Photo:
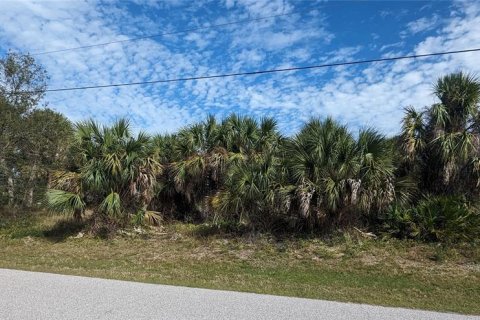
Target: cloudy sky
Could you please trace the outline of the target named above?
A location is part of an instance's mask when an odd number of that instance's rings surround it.
[[[49,88],[145,81],[347,61],[475,48],[480,47],[480,3],[439,1],[369,2],[278,0],[231,0],[195,1],[185,0],[143,1],[16,1],[2,0],[0,14],[0,55],[4,55],[8,49],[32,54],[162,33],[173,34],[142,40],[47,54],[34,55],[50,74]],[[213,114],[221,118],[233,112],[261,117],[268,116],[276,118],[283,132],[293,133],[311,116],[331,116],[356,130],[361,127],[374,126],[389,136],[398,132],[403,107],[411,105],[420,108],[436,101],[431,91],[434,79],[449,72],[464,70],[480,75],[480,53],[466,53],[449,56],[253,76],[124,87],[48,93],[46,97],[49,107],[65,114],[74,121],[91,118],[107,123],[119,117],[130,117],[135,128],[158,133],[169,132]],[[182,30],[282,14],[288,15],[257,21],[203,29],[196,32],[174,33]]]

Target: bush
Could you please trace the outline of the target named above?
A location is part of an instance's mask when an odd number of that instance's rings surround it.
[[[427,241],[452,242],[465,242],[480,239],[480,213],[477,207],[467,202],[463,197],[455,196],[428,196],[423,199],[414,207],[406,209],[398,206],[392,206],[381,218],[382,221],[381,226],[382,231],[399,238],[412,238]]]
[[[393,204],[384,214],[380,216],[380,232],[402,239],[409,238],[418,238],[420,232],[414,218],[414,211],[410,208],[407,209],[396,204]]]

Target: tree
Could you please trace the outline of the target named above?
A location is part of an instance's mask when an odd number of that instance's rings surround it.
[[[176,200],[174,206],[183,210],[198,213],[201,219],[205,219],[213,213],[212,202],[218,191],[223,189],[225,181],[231,168],[238,164],[246,162],[261,154],[274,145],[278,144],[280,137],[276,128],[276,123],[271,119],[263,119],[259,122],[250,117],[243,117],[233,114],[219,123],[210,115],[205,121],[182,129],[173,136],[157,138],[158,144],[166,147],[169,151],[161,151],[168,155],[165,159],[166,173],[161,183],[164,187],[160,195],[161,199],[166,199],[168,195]],[[189,206],[185,207],[186,202]]]
[[[451,74],[443,77],[438,80],[434,88],[434,92],[440,102],[422,111],[417,111],[411,107],[406,109],[402,130],[401,141],[406,160],[404,165],[408,168],[407,172],[420,177],[420,184],[426,191],[438,194],[457,194],[466,192],[470,195],[479,194],[476,190],[480,180],[480,124],[479,120],[480,84],[479,80],[471,75],[460,72]]]
[[[12,52],[8,52],[7,56],[0,60],[0,95],[21,114],[28,112],[39,103],[44,96],[47,85],[48,76],[46,70],[40,65],[36,63],[33,57],[27,54],[25,55]]]
[[[23,205],[27,207],[32,207],[35,193],[37,199],[42,199],[45,193],[49,174],[52,170],[62,170],[67,164],[67,152],[73,139],[73,129],[70,121],[60,114],[50,109],[36,109],[28,114],[23,120],[24,130],[20,133],[21,138],[17,145],[21,153],[21,157],[17,158],[17,165],[20,171],[24,185]]]
[[[361,212],[367,213],[373,208],[378,209],[387,205],[395,199],[394,186],[394,167],[392,161],[390,145],[385,137],[370,129],[361,131],[357,140],[348,132],[347,128],[328,118],[322,121],[315,119],[307,123],[302,129],[287,145],[286,161],[289,169],[293,191],[299,214],[309,228],[326,224],[330,226],[352,220],[358,220]]]
[[[0,99],[0,185],[3,189],[0,195],[1,204],[7,203],[8,205],[13,206],[15,200],[14,183],[16,151],[15,147],[19,140],[20,135],[19,134],[21,126],[21,116],[9,102],[1,96]],[[6,193],[6,197],[2,194]]]
[[[75,141],[72,147],[78,156],[78,162],[75,171],[57,171],[52,176],[51,188],[47,194],[48,202],[53,209],[74,214],[75,219],[80,219],[87,209],[91,209],[96,220],[124,224],[134,217],[138,222],[144,218],[158,223],[159,215],[148,208],[154,196],[157,183],[157,176],[162,172],[162,167],[158,161],[158,155],[151,138],[141,131],[137,136],[133,136],[126,120],[119,120],[110,127],[102,127],[92,121],[82,122],[76,124]]]
[[[334,225],[360,219],[362,213],[367,214],[385,208],[396,198],[394,187],[395,181],[392,152],[392,144],[382,135],[370,129],[361,131],[357,140],[342,126],[329,118],[323,121],[315,119],[308,122],[295,137],[285,141],[278,133],[258,151],[229,167],[224,185],[212,200],[218,216],[256,226],[260,225],[266,228],[276,220],[295,222],[295,215],[299,218],[295,223],[311,228],[328,225]],[[261,138],[267,136],[260,133]]]
[[[29,139],[24,134],[26,126],[25,119],[30,111],[38,104],[43,97],[46,87],[47,76],[45,71],[40,65],[36,64],[33,58],[28,55],[22,55],[11,52],[9,52],[6,57],[0,59],[0,185],[1,189],[6,190],[7,198],[7,203],[11,206],[18,202],[17,185],[21,185],[21,169],[18,165],[24,155],[21,151],[20,144],[25,139]]]
[[[223,185],[211,200],[215,213],[215,221],[220,219],[244,224],[255,228],[259,226],[264,229],[271,230],[273,223],[285,217],[290,207],[290,198],[285,186],[287,181],[287,171],[283,161],[283,154],[284,140],[277,130],[275,121],[271,119],[263,119],[258,129],[259,133],[257,141],[253,145],[248,156],[243,156],[241,161],[233,162],[229,168]]]

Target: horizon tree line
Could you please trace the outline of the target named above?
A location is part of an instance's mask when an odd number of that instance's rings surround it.
[[[106,226],[121,227],[133,224],[160,224],[163,219],[171,218],[185,221],[240,225],[255,230],[311,230],[326,231],[349,226],[363,226],[376,230],[385,230],[405,236],[423,234],[425,238],[440,239],[447,224],[455,220],[457,233],[470,232],[476,238],[480,228],[476,206],[480,179],[480,81],[472,75],[460,72],[440,77],[433,88],[439,102],[423,109],[406,107],[400,135],[390,138],[372,128],[363,129],[356,136],[344,125],[330,118],[312,118],[293,136],[283,136],[272,118],[257,119],[247,116],[233,114],[220,121],[213,116],[171,134],[150,136],[142,132],[133,135],[127,119],[120,119],[110,126],[104,126],[90,120],[72,124],[62,115],[46,108],[36,109],[46,87],[47,73],[28,56],[10,54],[0,61],[2,84],[0,88],[0,133],[0,202],[9,207],[35,207],[35,198],[41,206],[71,214],[78,220],[86,218],[96,229]],[[32,96],[11,94],[13,89],[23,92],[36,92]]]

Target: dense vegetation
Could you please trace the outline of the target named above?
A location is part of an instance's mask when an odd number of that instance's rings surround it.
[[[43,69],[29,56],[23,56],[11,53],[5,58],[0,60],[0,206],[17,207],[33,207],[43,200],[51,170],[64,167],[70,143],[69,139],[73,134],[73,128],[70,122],[62,115],[47,108],[36,108],[43,97],[48,77]]]
[[[91,231],[110,230],[131,224],[160,224],[166,218],[195,222],[207,222],[231,227],[276,232],[328,232],[334,229],[349,227],[362,227],[374,232],[433,241],[468,241],[480,238],[480,214],[477,208],[480,173],[480,81],[465,73],[450,74],[439,79],[433,90],[440,102],[420,111],[412,107],[406,108],[401,135],[389,139],[372,128],[356,132],[330,118],[310,119],[295,136],[286,137],[278,130],[275,120],[269,118],[259,119],[233,114],[220,121],[213,116],[170,135],[149,136],[144,133],[133,134],[127,120],[120,120],[109,126],[103,126],[90,120],[71,125],[65,117],[46,108],[35,108],[43,96],[46,85],[46,73],[30,57],[12,54],[0,61],[1,70],[0,101],[0,200],[4,206],[21,208],[48,205],[51,209],[72,214],[78,220],[86,220]]]

